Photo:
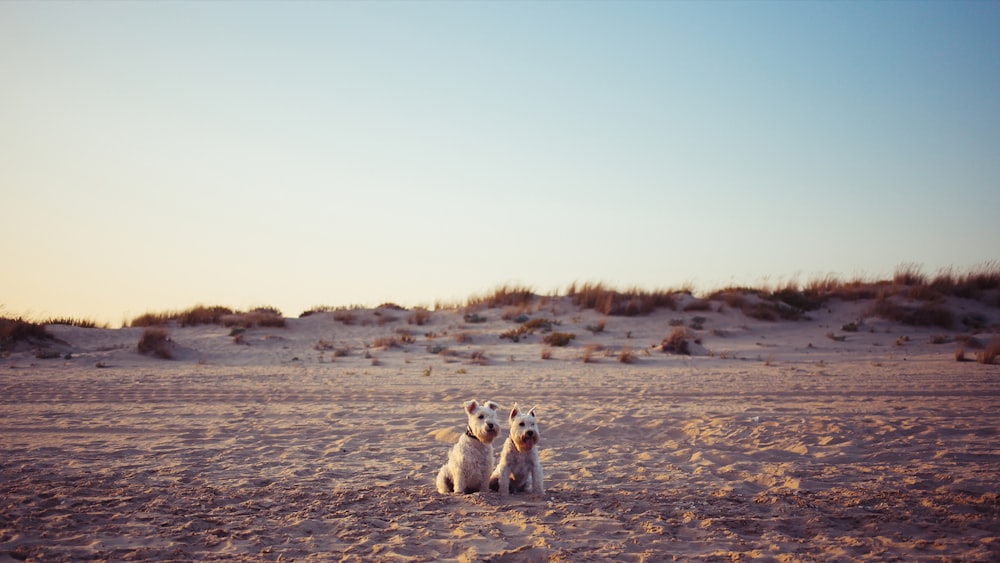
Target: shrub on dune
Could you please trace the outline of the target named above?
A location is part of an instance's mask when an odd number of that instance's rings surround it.
[[[137,346],[139,353],[154,356],[163,359],[171,359],[173,355],[171,347],[172,343],[168,331],[160,327],[147,327],[144,330]]]

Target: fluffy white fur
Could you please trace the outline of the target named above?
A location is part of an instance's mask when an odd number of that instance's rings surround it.
[[[473,400],[465,402],[464,407],[468,417],[468,426],[466,432],[452,448],[449,452],[447,463],[440,468],[436,481],[438,491],[443,494],[485,492],[493,466],[493,453],[492,442],[499,432],[498,411],[500,407],[497,403],[490,401],[480,404]]]
[[[526,413],[522,413],[515,404],[510,413],[510,431],[501,453],[499,463],[490,478],[490,488],[505,495],[515,492],[529,492],[541,496],[544,492],[543,474],[539,458],[537,446],[540,436],[534,407]]]

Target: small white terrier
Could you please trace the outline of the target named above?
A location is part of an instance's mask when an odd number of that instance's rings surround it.
[[[544,494],[543,474],[537,447],[540,437],[534,409],[522,414],[515,403],[510,413],[510,434],[503,447],[498,465],[490,477],[490,490],[499,491],[503,496],[511,493],[529,491],[537,495]]]
[[[436,481],[438,491],[443,494],[485,492],[488,486],[490,474],[493,467],[493,451],[492,442],[499,432],[499,422],[496,414],[500,407],[497,403],[490,401],[480,404],[473,400],[465,402],[464,407],[468,417],[468,426],[465,433],[449,452],[447,463],[440,468]]]

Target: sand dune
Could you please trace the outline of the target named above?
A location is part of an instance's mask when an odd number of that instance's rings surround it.
[[[481,310],[485,322],[467,323],[459,311],[436,311],[426,326],[407,325],[405,314],[385,323],[367,310],[350,326],[325,313],[288,321],[287,328],[248,329],[237,344],[228,329],[217,325],[169,329],[178,359],[166,361],[140,356],[134,349],[142,329],[49,328],[62,341],[59,359],[42,360],[21,348],[0,361],[0,560],[299,560],[390,561],[933,560],[1000,560],[1000,366],[955,361],[953,343],[935,344],[959,333],[865,319],[864,330],[846,333],[840,327],[861,317],[862,303],[836,303],[797,322],[759,322],[736,311],[691,313],[666,310],[641,317],[607,317],[556,302],[530,316],[551,318],[577,338],[543,361],[540,334],[513,343],[498,336],[517,324],[502,319],[500,310]],[[538,406],[547,489],[545,496],[441,495],[434,490],[434,474],[463,428],[462,401],[474,398]],[[700,356],[667,355],[655,348],[676,324],[690,325],[700,315]],[[630,365],[615,359],[625,346],[635,351]],[[990,323],[1000,323],[1000,311],[981,306]],[[351,350],[339,358],[319,342]],[[585,328],[605,319],[603,333]]]

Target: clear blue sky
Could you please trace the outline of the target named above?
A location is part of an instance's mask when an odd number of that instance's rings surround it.
[[[22,2],[0,1],[0,302],[7,314],[80,316],[116,323],[147,311],[184,308],[200,303],[245,307],[270,304],[293,316],[315,305],[455,302],[510,281],[547,293],[577,281],[602,281],[621,287],[669,288],[689,283],[700,289],[826,275],[888,277],[899,263],[918,262],[929,275],[948,265],[961,269],[1000,257],[1000,2]]]

